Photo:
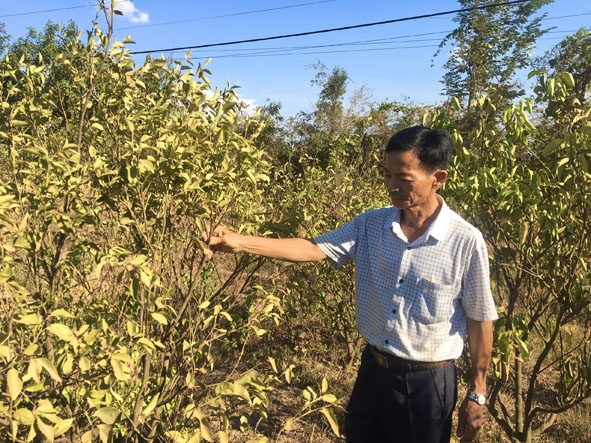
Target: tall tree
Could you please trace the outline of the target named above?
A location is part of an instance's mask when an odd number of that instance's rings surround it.
[[[326,67],[320,63],[315,66],[318,70],[315,80],[312,83],[322,88],[316,104],[315,119],[316,125],[323,130],[334,136],[339,132],[343,119],[343,114],[344,110],[343,103],[343,98],[347,91],[347,86],[350,80],[348,74],[344,69],[337,67],[334,68],[331,73],[326,73]]]
[[[568,72],[572,74],[574,81],[574,94],[581,103],[585,102],[589,93],[591,93],[591,30],[582,27],[578,32],[572,35],[568,36],[546,54],[545,58],[548,66],[552,69],[551,73]]]
[[[7,48],[10,37],[7,33],[6,35],[5,27],[5,24],[1,22],[0,23],[0,56],[2,56]]]
[[[321,89],[313,112],[300,112],[288,123],[293,132],[294,146],[296,157],[303,154],[309,156],[325,166],[327,165],[333,148],[349,123],[345,117],[344,106],[343,102],[349,80],[347,72],[341,68],[335,67],[330,73],[322,62],[318,62],[311,67],[317,71],[315,77],[311,82],[313,86],[319,86]]]
[[[67,54],[70,56],[69,63],[81,69],[84,49],[82,42],[78,40],[79,30],[76,24],[71,21],[66,25],[59,25],[48,21],[42,31],[38,31],[33,28],[29,28],[27,35],[19,38],[9,43],[7,37],[5,46],[6,54],[14,61],[22,60],[22,64],[37,69],[42,70],[44,74],[42,82],[39,86],[44,92],[56,86],[60,88],[60,100],[53,109],[54,114],[71,114],[72,110],[69,105],[72,97],[69,91],[72,87],[71,83],[70,72],[58,61]],[[6,90],[10,89],[7,85],[18,83],[25,75],[25,71],[17,72],[13,77],[8,77],[3,79]],[[22,98],[16,87],[8,102],[15,102]],[[2,52],[2,35],[0,27],[0,55]],[[41,91],[37,95],[42,96]]]
[[[71,21],[67,24],[63,24],[59,25],[52,22],[48,21],[42,31],[38,31],[33,28],[29,28],[27,35],[19,38],[9,46],[11,54],[16,57],[25,56],[27,62],[35,64],[45,63],[49,63],[59,54],[65,51],[68,44],[77,39],[79,30],[76,24]],[[0,36],[0,46],[2,41]]]
[[[499,1],[493,0],[458,0],[464,10],[453,19],[459,26],[444,38],[436,55],[440,54],[443,48],[448,45],[452,47],[449,58],[444,66],[447,71],[444,75],[443,80],[445,95],[467,101],[469,110],[473,99],[482,94],[487,94],[496,105],[506,105],[516,98],[521,96],[526,92],[514,76],[518,71],[529,66],[531,50],[536,40],[549,30],[541,28],[545,14],[535,17],[536,12],[542,7],[553,0],[532,0],[521,3],[493,6]]]

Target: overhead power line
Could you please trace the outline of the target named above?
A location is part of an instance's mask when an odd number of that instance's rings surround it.
[[[437,48],[438,44],[432,44],[428,45],[415,45],[390,47],[372,48],[323,50],[312,50],[314,51],[303,50],[300,52],[286,52],[268,53],[262,52],[246,53],[227,55],[222,55],[211,57],[216,59],[229,58],[254,58],[283,56],[306,55],[340,54],[345,53],[354,53],[361,52],[365,53],[381,51],[404,50],[408,49],[431,48]],[[202,60],[210,57],[190,57],[189,60]]]
[[[120,28],[117,29],[123,30],[148,27],[159,26],[206,20],[253,14],[293,8],[318,4],[334,2],[336,0],[320,0],[311,2],[263,9],[251,11],[247,11],[235,13],[199,18],[151,24],[145,24]],[[75,6],[58,8],[43,10],[38,10],[2,15],[0,15],[0,18],[20,16],[31,15],[52,12],[63,11],[98,6],[94,3],[92,4],[81,5]]]
[[[435,41],[440,42],[441,38],[416,38],[419,37],[423,37],[447,34],[451,31],[439,31],[435,32],[414,34],[410,34],[392,37],[366,40],[360,40],[336,43],[328,44],[322,44],[299,46],[265,47],[261,47],[252,50],[242,49],[219,49],[218,52],[222,53],[226,53],[231,56],[236,53],[256,51],[293,51],[309,49],[342,46],[355,46],[378,45],[388,44],[401,42],[404,43],[412,43],[428,41]]]
[[[156,52],[168,52],[224,46],[282,39],[320,34],[341,31],[370,27],[401,22],[435,17],[498,7],[514,5],[531,1],[532,0],[515,0],[512,1],[468,8],[421,15],[369,23],[320,30],[281,35],[217,43],[197,45],[140,51],[131,51],[132,55],[148,54]]]
[[[1,18],[30,15],[43,13],[60,11],[77,9],[84,8],[92,7],[96,7],[96,4],[89,4],[85,5],[81,5],[68,7],[59,8],[44,10],[40,10],[25,12],[9,14],[4,15],[0,15],[0,19]]]
[[[196,56],[188,57],[192,60],[197,60],[211,58],[219,59],[224,58],[262,57],[313,54],[343,53],[354,52],[365,52],[389,50],[431,47],[437,47],[439,44],[418,44],[428,42],[440,42],[441,38],[414,38],[445,34],[450,31],[443,31],[384,38],[360,41],[356,41],[328,44],[323,44],[300,46],[276,47],[264,47],[251,50],[239,49],[218,49],[220,55]],[[344,48],[340,49],[325,50],[328,48]],[[350,47],[362,48],[360,49],[346,49]],[[398,46],[390,46],[395,43]]]
[[[325,3],[333,2],[335,0],[320,0],[322,1],[317,1],[277,7],[248,11],[212,16],[175,21],[138,25],[118,28],[118,30],[124,30],[140,28],[153,27],[200,21],[223,18],[238,16],[249,15],[280,10],[288,9]]]
[[[205,60],[209,58],[219,59],[226,58],[248,58],[327,54],[342,53],[368,52],[400,50],[422,48],[437,48],[439,43],[425,44],[429,42],[441,42],[441,38],[417,38],[445,34],[449,34],[451,30],[405,35],[377,39],[343,42],[339,43],[296,46],[272,47],[260,47],[256,49],[218,49],[216,53],[189,57],[189,60]],[[578,32],[572,28],[558,31],[548,31],[548,35],[552,34],[557,36],[540,37],[540,40],[553,40],[562,39],[566,35]]]
[[[568,18],[584,16],[585,15],[591,15],[591,13],[580,13],[576,14],[573,14],[561,16],[559,16],[547,18],[547,20],[552,20]]]

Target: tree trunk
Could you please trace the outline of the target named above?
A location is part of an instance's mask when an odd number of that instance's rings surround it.
[[[517,352],[515,360],[515,416],[516,436],[518,437],[518,441],[523,442],[524,440],[523,432],[524,430],[524,418],[523,389],[522,382],[523,384],[523,365],[519,358],[519,353]]]

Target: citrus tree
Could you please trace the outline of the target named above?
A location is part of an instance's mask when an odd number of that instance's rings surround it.
[[[265,335],[265,324],[279,321],[282,306],[278,298],[257,288],[262,261],[245,256],[215,265],[205,259],[203,236],[221,220],[231,220],[247,232],[260,222],[265,210],[261,202],[262,185],[268,180],[265,156],[251,141],[260,128],[257,121],[239,116],[240,103],[234,89],[212,90],[206,69],[183,60],[148,59],[138,67],[128,53],[130,41],[112,41],[112,12],[103,7],[108,26],[105,33],[96,24],[84,43],[79,36],[56,34],[62,43],[59,50],[45,55],[43,45],[37,49],[39,56],[8,50],[0,64],[0,150],[0,251],[1,263],[0,406],[0,439],[8,441],[54,440],[60,438],[78,441],[125,439],[131,441],[149,441],[162,436],[179,441],[213,441],[216,432],[220,441],[228,441],[233,417],[256,412],[264,417],[268,403],[267,392],[281,371],[271,360],[257,371],[241,364],[241,349],[251,338]]]
[[[469,133],[454,132],[458,147],[452,173],[444,191],[451,203],[482,230],[490,246],[493,286],[500,313],[495,329],[494,378],[491,383],[488,410],[509,437],[518,441],[529,442],[551,426],[558,415],[579,404],[591,396],[591,277],[589,260],[591,256],[591,230],[588,224],[591,208],[588,193],[591,177],[591,109],[577,101],[572,74],[564,72],[551,77],[540,74],[535,101],[528,99],[503,112],[501,125],[490,124],[496,111],[494,104],[485,96],[472,103],[477,123]],[[453,130],[454,110],[434,114],[433,123]]]

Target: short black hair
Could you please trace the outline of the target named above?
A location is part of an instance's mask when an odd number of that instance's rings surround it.
[[[414,150],[416,153],[420,163],[427,172],[434,172],[437,170],[447,170],[452,161],[453,147],[453,142],[451,136],[444,130],[417,125],[399,131],[391,137],[385,149],[386,154],[392,152]]]

